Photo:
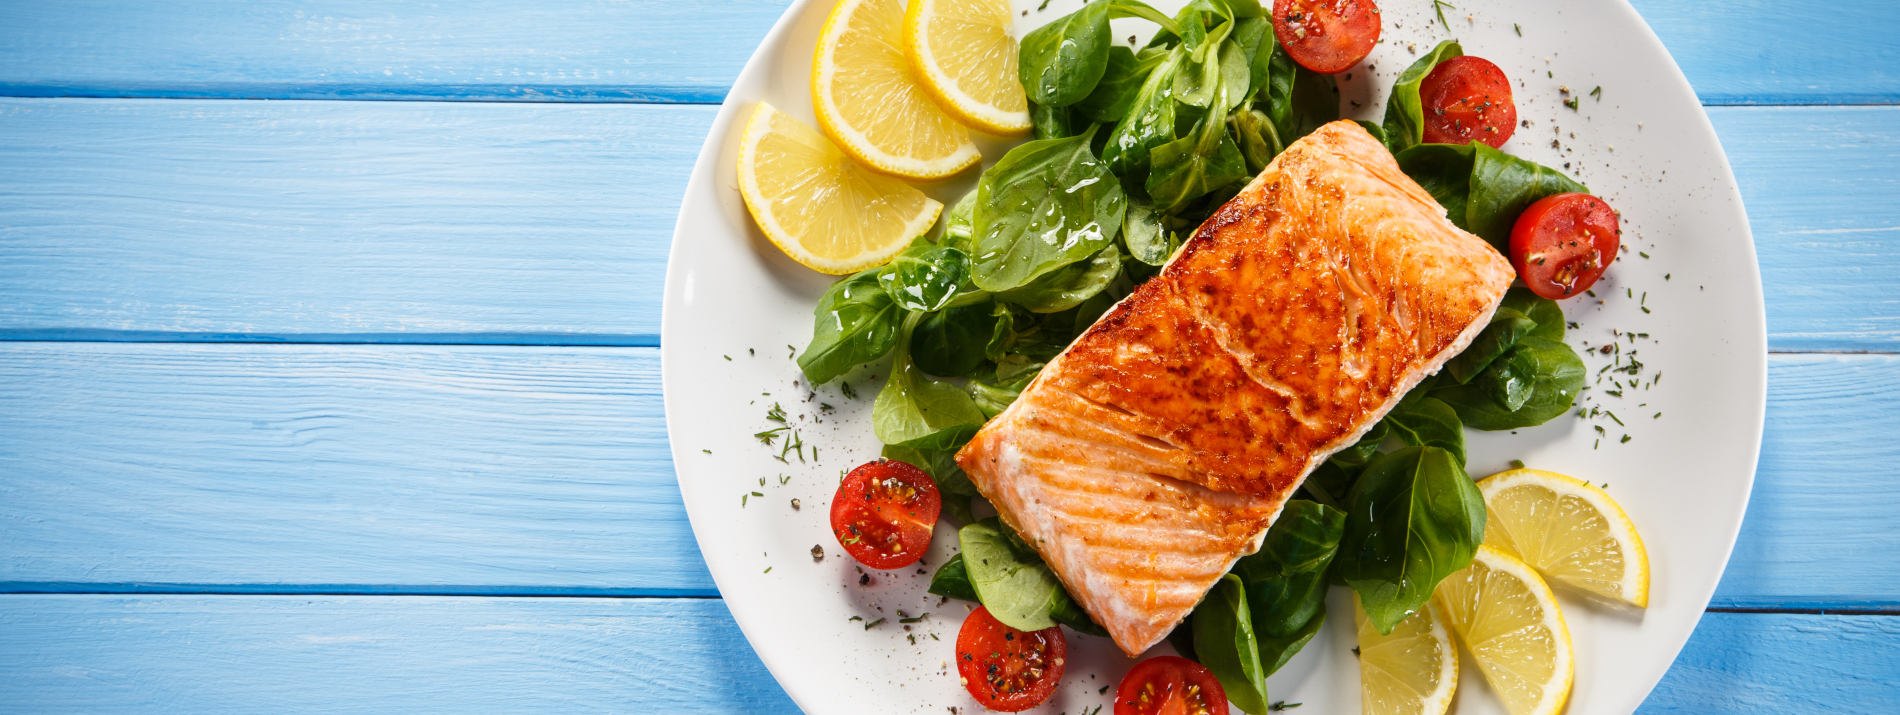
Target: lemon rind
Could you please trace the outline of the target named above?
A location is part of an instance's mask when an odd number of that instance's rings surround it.
[[[1021,138],[1032,134],[1033,126],[1029,111],[1010,112],[972,98],[959,87],[954,79],[939,71],[940,66],[927,43],[922,40],[929,16],[923,8],[940,0],[909,0],[904,23],[904,45],[912,66],[922,80],[920,84],[944,111],[960,122],[987,134],[1007,138]]]
[[[1650,572],[1646,548],[1633,522],[1612,497],[1595,485],[1567,475],[1538,469],[1520,468],[1497,473],[1478,481],[1476,485],[1488,503],[1493,494],[1521,484],[1547,486],[1550,480],[1567,485],[1570,489],[1557,491],[1581,497],[1604,515],[1614,536],[1622,543],[1628,546],[1625,574],[1620,586],[1623,595],[1622,600],[1638,607],[1647,608]]]
[[[892,154],[877,147],[859,132],[845,125],[830,93],[824,90],[835,73],[835,64],[824,61],[848,25],[848,17],[869,0],[840,0],[828,17],[815,44],[810,85],[813,106],[821,131],[845,152],[869,168],[898,177],[920,181],[936,181],[953,176],[981,162],[980,151],[967,135],[957,152],[938,160],[923,160]]]

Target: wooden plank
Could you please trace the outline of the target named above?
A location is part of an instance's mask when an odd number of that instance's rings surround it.
[[[0,222],[0,322],[11,339],[125,339],[656,345],[664,268],[682,190],[716,108],[621,105],[65,100],[0,100]]]
[[[1900,180],[1892,169],[1900,164],[1900,107],[1780,107],[1776,108],[1712,108],[1708,111],[1737,177],[1751,221],[1763,281],[1771,351],[1900,351],[1900,299],[1889,286],[1900,271]]]
[[[794,713],[798,711],[752,652],[721,601],[708,599],[183,596],[145,597],[8,595],[0,598],[0,698],[11,712],[166,713],[512,713],[591,712]]]
[[[352,592],[715,594],[682,510],[665,438],[657,350],[649,348],[294,346],[11,342],[0,353],[0,517],[0,579],[7,590],[174,590]]]
[[[1637,713],[1648,715],[1660,713],[1693,713],[1700,715],[1814,713],[1884,715],[1900,700],[1900,681],[1892,677],[1900,671],[1900,619],[1888,616],[1857,616],[1706,613],[1675,663]],[[1582,673],[1577,687],[1585,687]]]
[[[750,649],[717,600],[536,598],[136,596],[0,595],[0,697],[20,711],[214,715],[229,712],[489,712],[608,711],[736,713],[797,712]],[[1672,668],[1639,713],[1881,713],[1900,696],[1900,618],[1861,616],[1713,614],[1707,614]],[[1586,672],[1578,687],[1591,687]]]
[[[679,502],[666,444],[655,349],[615,348],[9,343],[0,349],[0,591],[561,594],[714,594]],[[1768,425],[1754,500],[1714,606],[1723,607],[1900,608],[1900,533],[1890,527],[1900,508],[1900,448],[1876,437],[1900,429],[1900,355],[1776,355],[1771,361]],[[842,465],[825,464],[794,475],[793,485],[766,487],[768,495],[819,498],[801,477],[828,473]]]
[[[0,4],[0,96],[161,97],[307,99],[450,99],[496,101],[720,102],[748,56],[787,6],[786,0],[727,0],[716,3],[577,1],[545,3],[482,0],[448,3],[359,0],[271,0],[150,3],[121,0],[78,0],[54,3]]]
[[[159,340],[656,345],[664,260],[682,188],[714,110],[705,107],[113,100],[0,100],[0,194],[0,316],[0,340]],[[1885,278],[1900,272],[1900,186],[1890,169],[1900,163],[1900,107],[1713,108],[1752,218],[1767,292],[1771,350],[1900,350],[1900,307]]]
[[[158,4],[108,0],[0,5],[0,96],[41,96],[718,102],[757,43],[788,4],[783,0],[749,0],[716,3],[612,2],[523,3],[494,0],[454,3],[381,3],[364,0],[267,0],[239,3],[204,0]],[[1896,50],[1887,33],[1900,19],[1896,4],[1871,0],[1844,3],[1821,0],[1712,0],[1694,3],[1636,0],[1635,5],[1668,47],[1705,103],[1891,103],[1900,98]],[[1802,32],[1788,33],[1790,18],[1797,18]]]

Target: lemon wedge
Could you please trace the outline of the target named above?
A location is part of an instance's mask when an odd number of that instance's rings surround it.
[[[1017,75],[1019,45],[1012,33],[1011,5],[1005,0],[910,0],[905,18],[904,43],[906,54],[927,92],[947,112],[961,122],[989,134],[1008,137],[1028,136],[1032,128],[1027,99]]]
[[[1571,638],[1554,594],[1530,566],[1488,543],[1481,545],[1470,566],[1444,579],[1434,591],[1433,604],[1475,659],[1484,677],[1512,715],[1548,715],[1562,711],[1574,678]]]
[[[1484,540],[1535,567],[1541,574],[1557,582],[1640,607],[1647,606],[1649,572],[1645,546],[1630,519],[1608,494],[1588,483],[1561,474],[1533,469],[1512,469],[1477,482],[1490,515]]]
[[[1366,615],[1355,593],[1354,598],[1359,659],[1362,682],[1362,711],[1368,715],[1442,715],[1450,706],[1458,681],[1457,655],[1448,631],[1429,605],[1398,623],[1390,634],[1381,635]]]
[[[853,157],[879,171],[917,180],[943,179],[976,164],[981,157],[966,128],[934,102],[916,77],[903,49],[904,0],[840,0],[830,15],[817,41],[811,83],[814,109],[823,132]]]
[[[904,182],[864,170],[816,130],[763,102],[748,121],[738,156],[738,188],[752,216],[768,239],[798,263],[827,274],[847,274],[886,263],[919,235],[931,228],[943,206]]]

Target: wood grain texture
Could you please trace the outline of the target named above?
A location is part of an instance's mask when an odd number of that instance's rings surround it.
[[[0,595],[0,700],[21,712],[167,713],[308,712],[341,713],[592,712],[797,713],[751,651],[719,600],[531,598]],[[1640,713],[1881,713],[1900,696],[1900,618],[1709,613]]]
[[[16,96],[170,97],[304,99],[431,99],[590,102],[719,102],[754,48],[787,6],[786,0],[724,0],[712,3],[591,0],[528,3],[505,0],[474,0],[452,3],[357,0],[201,0],[155,4],[122,0],[77,0],[69,2],[0,4],[0,94]]]
[[[666,445],[656,351],[642,348],[598,348],[14,343],[0,345],[0,591],[65,591],[708,595],[714,592],[681,507]],[[1723,607],[1900,608],[1900,532],[1891,527],[1900,507],[1899,450],[1877,436],[1900,429],[1900,355],[1776,356],[1770,362],[1770,407],[1755,498],[1714,605]]]
[[[663,266],[684,182],[714,111],[704,107],[489,104],[0,99],[0,204],[0,323],[0,339],[656,345]],[[1771,350],[1900,350],[1900,306],[1887,279],[1900,269],[1900,135],[1900,107],[1788,107],[1711,109],[1748,205],[1764,276]]]
[[[1785,715],[1789,713],[1828,713],[1838,715],[1887,715],[1900,700],[1900,639],[1900,618],[1885,616],[1855,616],[1709,613],[1705,615],[1674,664],[1637,713],[1648,715],[1663,713],[1693,713],[1697,715]]]
[[[715,108],[608,105],[0,99],[0,230],[0,322],[14,339],[164,339],[657,345],[660,290],[680,195]]]
[[[381,3],[364,0],[201,0],[167,3],[88,0],[0,5],[0,95],[106,97],[719,102],[758,42],[787,5],[784,0],[690,3],[656,1],[532,3],[486,0],[458,3]],[[1704,102],[1714,104],[1892,103],[1900,100],[1900,63],[1889,31],[1900,19],[1900,6],[1876,0],[1843,3],[1820,0],[1714,0],[1686,3],[1669,0],[1634,0],[1634,4],[1668,47]]]
[[[706,595],[715,593],[685,518],[667,451],[656,349],[642,348],[287,346],[11,342],[0,353],[0,577],[10,590],[207,590],[227,591],[584,593]]]
[[[0,701],[8,712],[169,713],[519,713],[586,712],[794,713],[798,711],[752,652],[721,600],[695,599],[186,596],[144,597],[8,595],[0,598]]]
[[[1762,275],[1771,351],[1900,351],[1900,297],[1892,289],[1893,278],[1900,275],[1900,174],[1900,107],[1778,107],[1774,108],[1710,108],[1709,113],[1741,188],[1753,232]]]

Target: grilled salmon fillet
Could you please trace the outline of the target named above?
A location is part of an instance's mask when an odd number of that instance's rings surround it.
[[[1315,466],[1368,431],[1407,391],[1461,350],[1486,325],[1515,275],[1509,263],[1484,241],[1455,227],[1432,197],[1401,171],[1388,151],[1355,123],[1339,120],[1292,144],[1237,196],[1206,221],[1161,272],[1108,312],[1043,370],[1012,406],[985,425],[956,459],[1009,525],[1035,546],[1072,594],[1130,656],[1164,639],[1240,556],[1253,553],[1285,502]]]

